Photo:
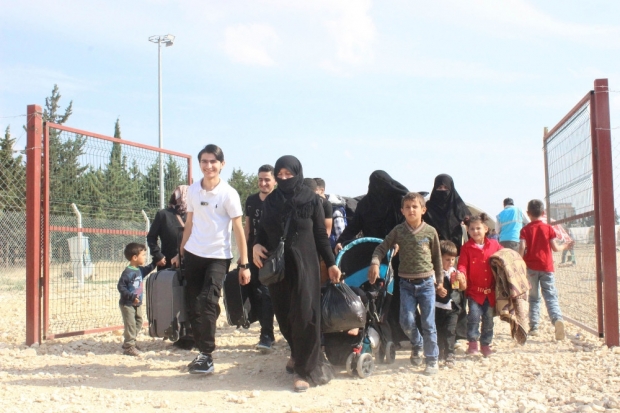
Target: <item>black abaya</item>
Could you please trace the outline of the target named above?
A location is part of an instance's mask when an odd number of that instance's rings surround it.
[[[294,372],[318,385],[327,383],[333,376],[330,365],[325,359],[321,350],[320,327],[320,273],[318,255],[322,257],[328,268],[336,263],[326,234],[324,212],[318,196],[308,188],[298,183],[296,178],[303,178],[301,166],[294,157],[283,157],[276,162],[276,175],[282,166],[297,175],[294,178],[278,181],[278,187],[265,200],[262,218],[259,225],[256,242],[271,251],[277,246],[282,235],[285,221],[290,213],[292,217],[285,244],[285,263],[286,273],[284,281],[269,286],[275,314],[281,331],[291,348],[291,355],[295,363]],[[280,162],[284,158],[289,164]]]

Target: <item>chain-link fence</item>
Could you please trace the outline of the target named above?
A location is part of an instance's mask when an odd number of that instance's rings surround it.
[[[44,334],[46,338],[81,332],[94,331],[121,325],[122,320],[118,306],[119,294],[116,286],[121,273],[128,263],[123,254],[124,246],[130,242],[144,243],[149,223],[160,208],[160,161],[163,165],[166,201],[177,185],[189,183],[190,156],[155,149],[125,141],[94,135],[57,125],[49,125],[46,129],[47,158],[43,169],[49,172],[44,185],[44,203],[47,207],[44,236]]]
[[[545,142],[547,177],[547,204],[548,215],[561,243],[574,243],[572,248],[562,252],[554,253],[556,284],[559,294],[561,309],[565,316],[596,331],[598,330],[596,256],[594,226],[594,200],[592,158],[592,145],[590,115],[590,99],[585,99],[563,123],[547,134]]]
[[[25,311],[26,295],[26,191],[25,184],[26,180],[25,161],[22,155],[15,156],[11,147],[2,146],[0,148],[0,311],[10,312],[17,308]],[[20,331],[14,331],[15,323],[11,325],[3,325],[0,329],[20,337],[24,333]],[[24,323],[21,318],[19,322]]]

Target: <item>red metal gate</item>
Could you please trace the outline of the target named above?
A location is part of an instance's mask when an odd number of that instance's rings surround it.
[[[191,156],[184,154],[50,123],[42,124],[39,107],[32,105],[33,116],[28,118],[27,205],[28,240],[27,245],[27,342],[122,328],[116,283],[127,263],[121,251],[128,242],[145,242],[149,221],[159,209],[159,166],[162,161],[165,166],[165,195],[169,195],[177,185],[191,183]]]
[[[619,345],[617,272],[616,263],[616,245],[612,158],[610,129],[608,85],[607,79],[599,79],[594,82],[594,90],[587,93],[563,119],[549,131],[545,131],[544,140],[547,211],[553,225],[563,226],[575,242],[575,247],[567,253],[556,253],[556,262],[561,258],[561,262],[556,267],[556,282],[560,296],[560,305],[567,320],[605,339],[608,346]],[[565,260],[570,253],[570,261]]]

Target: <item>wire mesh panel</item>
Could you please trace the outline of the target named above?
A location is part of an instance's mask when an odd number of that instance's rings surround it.
[[[615,225],[616,241],[617,261],[620,262],[620,184],[620,134],[615,129],[611,135],[612,147],[613,175],[614,189],[614,205],[615,219],[616,227]],[[618,294],[620,297],[620,285],[619,283]],[[617,275],[620,276],[620,270]],[[619,310],[619,319],[620,317],[620,308]]]
[[[565,251],[554,253],[555,271],[555,280],[559,295],[561,309],[566,318],[583,325],[595,332],[598,331],[597,282],[597,273],[595,239],[595,216],[590,106],[590,100],[585,98],[567,117],[546,136],[545,143],[547,178],[547,209],[549,217],[559,241],[573,246]]]
[[[123,255],[124,246],[131,242],[145,243],[149,222],[160,208],[160,161],[163,165],[166,200],[177,185],[189,183],[190,156],[157,149],[117,139],[105,137],[56,125],[47,124],[46,131],[45,193],[44,199],[47,206],[45,223],[47,231],[44,236],[45,318],[44,333],[47,338],[82,332],[94,331],[122,325],[122,318],[118,307],[119,295],[116,284],[128,262]]]
[[[22,334],[24,304],[26,300],[26,168],[24,156],[13,152],[12,142],[5,139],[4,144],[0,148],[0,287],[0,311],[7,316],[6,320],[16,320],[7,325],[3,325],[0,329],[10,333],[11,335]]]

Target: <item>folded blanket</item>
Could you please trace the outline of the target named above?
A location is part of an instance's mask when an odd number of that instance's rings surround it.
[[[490,263],[496,282],[496,310],[500,317],[500,319],[509,323],[511,327],[511,335],[519,344],[524,345],[527,339],[528,313],[527,293],[531,287],[527,275],[527,269],[525,263],[519,254],[513,250],[508,248],[504,248],[493,254],[490,259]]]

